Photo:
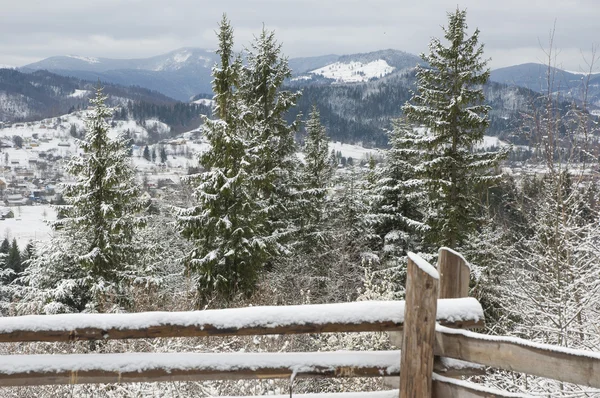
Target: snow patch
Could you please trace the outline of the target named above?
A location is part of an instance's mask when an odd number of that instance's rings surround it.
[[[482,141],[480,141],[476,144],[475,145],[475,149],[482,150],[493,148],[499,148],[506,147],[510,146],[510,144],[501,140],[497,137],[491,136],[484,136]]]
[[[178,63],[182,63],[188,60],[191,55],[191,54],[187,52],[182,52],[184,53],[178,53],[174,55],[173,60],[174,62]]]
[[[294,81],[311,80],[312,78],[312,76],[308,75],[303,75],[290,79],[290,81]]]
[[[332,79],[339,83],[345,83],[364,82],[374,78],[380,78],[393,72],[395,68],[391,66],[384,60],[379,59],[379,60],[368,62],[369,63],[355,62],[345,63],[337,62],[309,72],[310,73],[323,76],[323,77]]]
[[[48,241],[52,235],[52,230],[48,222],[56,220],[56,212],[52,205],[40,205],[38,206],[28,206],[10,207],[14,214],[14,218],[7,218],[0,221],[0,238],[8,237],[10,242],[14,238],[16,238],[19,249],[23,250],[30,241]]]
[[[461,259],[469,269],[470,270],[472,270],[470,263],[465,259],[463,255],[450,248],[446,247],[440,247],[438,253],[441,253],[442,250],[445,250],[453,254]]]
[[[85,90],[75,89],[75,91],[73,93],[69,94],[69,97],[74,97],[79,98],[87,96],[90,92],[89,90]]]
[[[212,106],[216,103],[215,102],[213,99],[209,99],[203,98],[204,99],[199,99],[192,102],[192,103],[207,106]]]
[[[344,144],[340,142],[329,142],[329,153],[333,150],[336,152],[341,152],[342,156],[348,158],[350,157],[356,160],[366,159],[378,153],[378,149],[370,148],[365,148],[359,145]]]
[[[67,55],[67,57],[80,60],[88,63],[91,64],[99,63],[100,62],[98,58],[92,57],[88,57],[73,55]]]
[[[414,264],[433,278],[439,280],[439,274],[435,268],[425,260],[421,257],[414,253],[408,251],[407,256]]]

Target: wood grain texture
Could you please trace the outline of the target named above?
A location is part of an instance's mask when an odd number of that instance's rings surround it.
[[[431,397],[432,391],[432,376],[434,360],[434,354],[435,330],[439,280],[421,269],[409,257],[407,272],[405,317],[401,355],[400,398]]]
[[[473,383],[461,382],[435,375],[433,382],[433,398],[527,398],[531,396],[516,394],[499,391],[486,389]]]
[[[588,354],[573,352],[565,352],[558,347],[546,346],[542,348],[531,345],[524,341],[520,342],[516,339],[482,335],[479,339],[475,333],[461,334],[440,331],[436,333],[436,354],[506,370],[518,372],[591,387],[600,388],[600,353],[596,352]]]
[[[446,248],[441,248],[439,252],[437,268],[440,275],[440,279],[439,298],[455,298],[468,297],[469,291],[470,273],[470,269],[463,257],[452,251]]]

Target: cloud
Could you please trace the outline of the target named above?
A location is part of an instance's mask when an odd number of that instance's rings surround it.
[[[223,11],[227,12],[236,31],[236,40],[240,48],[259,32],[263,23],[269,28],[275,29],[287,55],[292,57],[336,53],[340,54],[393,48],[415,53],[426,51],[430,37],[443,35],[440,27],[446,23],[446,13],[456,8],[456,1],[428,0],[413,2],[390,0],[225,0],[216,3],[193,0],[173,0],[167,3],[163,0],[55,0],[51,2],[23,1],[5,3],[0,18],[0,34],[3,38],[0,48],[0,64],[24,64],[53,55],[76,54],[88,56],[124,58],[152,56],[185,46],[212,48],[216,46],[214,31]],[[503,66],[513,63],[534,62],[540,57],[539,43],[547,44],[548,34],[556,20],[556,46],[562,49],[561,62],[566,68],[577,68],[581,62],[580,49],[589,50],[597,37],[596,23],[600,18],[600,9],[595,0],[513,0],[493,1],[465,0],[459,6],[468,9],[468,23],[471,29],[478,27],[488,55],[492,57],[492,67]]]

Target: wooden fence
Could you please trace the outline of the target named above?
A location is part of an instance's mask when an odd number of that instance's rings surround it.
[[[0,355],[0,386],[18,386],[64,384],[188,381],[224,379],[344,377],[389,377],[399,382],[398,390],[377,392],[340,394],[339,398],[438,397],[508,397],[523,396],[484,388],[479,385],[456,379],[466,375],[483,374],[486,366],[600,388],[600,353],[579,351],[534,343],[521,339],[485,335],[466,330],[484,328],[483,309],[476,299],[467,297],[470,270],[466,261],[456,252],[443,247],[439,253],[437,269],[415,254],[409,255],[405,301],[382,301],[279,307],[262,307],[186,312],[159,312],[128,314],[76,314],[10,317],[0,319],[0,342],[64,342],[90,340],[289,334],[344,332],[388,332],[400,351],[326,352],[308,353],[145,353],[34,355]],[[308,393],[304,398],[316,398]]]

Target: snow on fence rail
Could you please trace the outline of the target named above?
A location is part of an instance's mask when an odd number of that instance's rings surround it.
[[[368,332],[387,331],[402,351],[358,352],[208,354],[183,353],[150,353],[51,355],[0,355],[0,386],[212,380],[219,379],[313,377],[369,377],[392,376],[400,380],[398,392],[365,393],[364,398],[388,398],[390,393],[401,398],[518,397],[524,396],[484,388],[475,384],[448,378],[459,375],[482,374],[484,365],[600,388],[600,354],[532,343],[521,339],[483,335],[454,328],[475,328],[483,326],[483,311],[476,299],[468,298],[469,266],[463,257],[449,249],[441,248],[437,270],[414,254],[409,254],[406,302],[373,302],[277,307],[263,307],[171,313],[161,312],[130,314],[75,314],[0,318],[0,342],[63,341],[168,337],[186,337],[343,332]],[[364,396],[328,395],[303,398],[360,398]]]
[[[436,347],[434,351],[437,355],[469,361],[501,369],[523,373],[591,387],[600,388],[600,352],[595,352],[571,349],[564,347],[541,344],[514,337],[494,336],[447,328],[439,325],[436,328]]]
[[[376,351],[367,352],[338,351],[336,352],[270,353],[136,353],[102,354],[34,355],[8,355],[0,356],[0,386],[74,384],[173,381],[188,381],[281,378],[366,377],[398,376],[400,351]],[[482,374],[483,368],[461,361],[438,358],[434,368],[436,372],[450,376],[469,374]]]
[[[316,333],[335,332],[370,332],[403,330],[405,301],[365,301],[349,303],[293,306],[271,306],[185,312],[155,312],[124,314],[82,314],[36,315],[0,318],[0,342],[64,341],[180,337]],[[483,327],[483,309],[475,298],[439,299],[436,319],[441,325],[465,328]]]

